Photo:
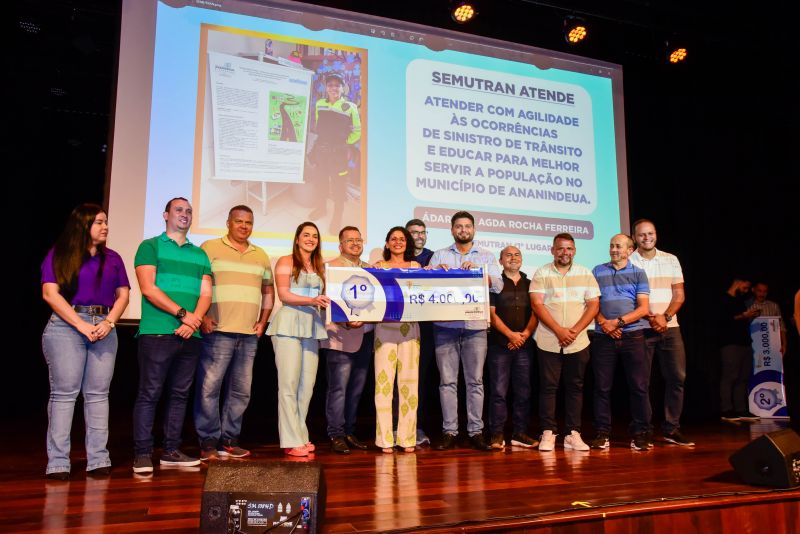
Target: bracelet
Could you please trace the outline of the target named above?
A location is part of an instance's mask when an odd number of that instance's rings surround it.
[[[110,325],[111,329],[114,329],[115,327],[115,323],[107,319],[104,319],[104,321]]]

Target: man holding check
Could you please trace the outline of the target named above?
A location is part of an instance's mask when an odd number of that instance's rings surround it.
[[[458,399],[457,390],[459,363],[463,364],[465,381],[467,389],[467,429],[472,447],[478,450],[489,451],[495,450],[484,440],[482,419],[484,398],[483,381],[483,372],[487,348],[486,320],[473,321],[447,321],[434,323],[434,334],[437,365],[440,373],[440,384],[439,388],[443,419],[443,434],[436,450],[447,450],[455,448],[458,431]],[[429,268],[448,270],[452,268],[468,269],[479,268],[487,269],[490,282],[490,292],[501,293],[503,282],[498,264],[490,251],[474,245],[474,217],[466,211],[459,211],[451,217],[451,232],[455,242],[449,247],[435,251],[430,261]]]

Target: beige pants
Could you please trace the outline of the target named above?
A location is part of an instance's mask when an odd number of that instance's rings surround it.
[[[416,416],[419,398],[418,393],[420,349],[420,336],[418,323],[382,323],[375,326],[375,368],[376,446],[380,448],[388,448],[396,445],[402,447],[414,447],[416,443]],[[393,429],[392,402],[395,377],[397,378],[399,404],[398,409],[397,440],[393,439]]]

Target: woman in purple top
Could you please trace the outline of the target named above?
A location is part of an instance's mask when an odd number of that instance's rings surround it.
[[[87,474],[95,476],[108,476],[111,464],[107,448],[109,407],[108,398],[117,349],[115,324],[127,306],[129,299],[129,284],[121,257],[105,246],[108,232],[107,215],[99,205],[84,203],[73,210],[59,238],[42,263],[42,296],[53,312],[44,331],[42,340],[43,352],[48,365],[51,392],[48,406],[47,457],[46,477],[58,480],[68,480],[70,472],[70,436],[75,402],[79,392],[83,391],[86,434]]]

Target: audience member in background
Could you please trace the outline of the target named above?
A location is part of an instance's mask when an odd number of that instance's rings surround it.
[[[750,321],[760,314],[758,308],[748,309],[746,301],[751,289],[751,282],[740,277],[736,277],[721,300],[718,311],[719,324],[718,329],[721,363],[720,390],[720,401],[721,419],[728,421],[754,418],[748,409],[748,382],[752,373],[753,361],[752,344],[749,329]]]
[[[780,317],[780,339],[781,345],[780,350],[783,354],[786,350],[786,328],[779,305],[775,302],[767,299],[769,288],[767,283],[760,281],[752,285],[752,296],[746,300],[746,305],[749,310],[758,310],[758,314],[753,318],[760,317]]]

